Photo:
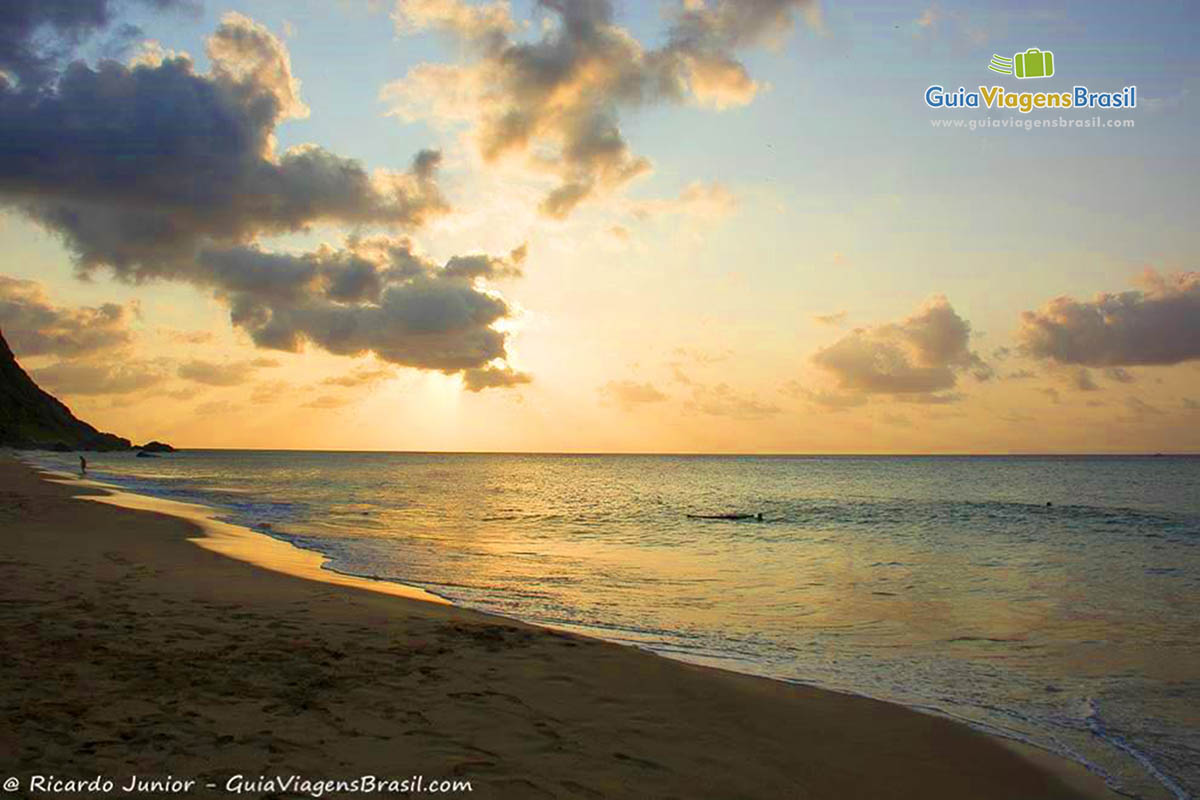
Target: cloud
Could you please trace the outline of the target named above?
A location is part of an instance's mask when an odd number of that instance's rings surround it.
[[[198,395],[202,394],[204,390],[189,385],[179,389],[164,391],[163,395],[169,398],[177,400],[190,400],[195,399]]]
[[[186,55],[130,66],[106,60],[94,68],[78,60],[67,66],[51,89],[35,93],[0,84],[0,203],[28,216],[62,238],[83,274],[105,267],[123,279],[180,278],[203,282],[198,256],[206,250],[246,244],[258,236],[300,231],[317,222],[414,226],[447,208],[434,182],[437,154],[420,152],[407,172],[367,172],[361,164],[310,144],[274,153],[274,129],[282,121],[307,115],[285,46],[263,26],[237,13],[228,13],[207,43],[210,71],[199,75]]]
[[[509,3],[504,0],[494,0],[476,6],[454,0],[407,0],[397,4],[392,15],[398,34],[418,33],[428,29],[450,30],[467,41],[487,49],[502,47],[506,44],[506,37],[517,31],[518,25],[512,20]]]
[[[831,374],[842,391],[862,395],[886,394],[929,401],[956,387],[959,375],[968,371],[981,380],[991,377],[991,369],[978,355],[969,349],[970,324],[958,315],[944,297],[936,296],[914,315],[900,322],[857,329],[813,356],[814,363]]]
[[[1138,98],[1139,107],[1144,107],[1147,112],[1153,113],[1172,112],[1177,111],[1184,105],[1191,93],[1189,87],[1183,87],[1178,92],[1162,97],[1156,97]]]
[[[114,21],[118,3],[107,0],[5,0],[0,15],[0,69],[14,78],[24,91],[38,91],[55,77],[60,62],[92,35],[110,27]],[[112,51],[141,34],[136,26],[124,25],[118,29],[115,42],[110,42],[106,49]],[[193,0],[143,0],[144,4],[159,9],[195,7]]]
[[[482,254],[461,256],[455,256],[448,260],[443,268],[443,274],[448,277],[470,279],[479,278],[498,279],[523,277],[521,266],[527,254],[527,248],[524,244],[513,250],[507,257],[494,257]]]
[[[810,401],[825,408],[838,411],[861,406],[867,403],[868,399],[865,395],[856,393],[844,393],[824,391],[815,391],[801,390],[802,395]]]
[[[938,394],[906,394],[896,395],[895,399],[900,402],[925,405],[947,405],[960,402],[966,397],[962,394],[957,392],[945,392]]]
[[[63,395],[88,395],[127,394],[151,387],[161,382],[167,376],[161,364],[141,361],[119,364],[97,364],[73,361],[66,361],[31,371],[38,383],[53,393]]]
[[[259,382],[253,388],[250,395],[250,402],[255,405],[263,405],[276,403],[280,400],[292,395],[292,385],[285,381],[273,380]]]
[[[352,401],[346,398],[327,395],[323,395],[303,404],[303,407],[317,409],[336,409],[347,405]]]
[[[1128,384],[1136,382],[1136,378],[1133,373],[1121,367],[1111,367],[1104,370],[1104,374],[1107,379],[1115,382]]]
[[[666,215],[683,215],[705,220],[716,220],[731,214],[738,203],[733,193],[722,184],[715,182],[708,184],[698,181],[693,181],[686,186],[675,199],[654,199],[635,202],[632,206],[634,215],[641,219]]]
[[[1068,371],[1067,379],[1071,386],[1078,391],[1098,391],[1100,388],[1092,376],[1091,372],[1085,368]]]
[[[839,326],[844,323],[848,315],[847,311],[844,310],[823,315],[814,315],[813,320],[819,324],[830,326]]]
[[[264,364],[254,361],[245,361],[218,363],[199,360],[192,360],[178,366],[177,377],[206,385],[223,387],[240,385],[250,380],[261,366],[276,366],[275,362]]]
[[[203,416],[226,417],[237,414],[241,409],[240,405],[224,400],[215,400],[206,402],[198,405],[194,408],[192,413],[197,416]]]
[[[354,388],[371,385],[394,377],[395,371],[389,367],[373,368],[363,367],[341,376],[327,378],[321,381],[321,385],[336,386],[347,388]]]
[[[610,381],[598,389],[601,395],[614,402],[623,409],[627,411],[640,405],[663,402],[669,398],[648,382],[637,382],[629,380]]]
[[[727,361],[734,356],[733,351],[728,349],[721,351],[708,351],[695,348],[677,347],[671,352],[675,355],[701,365],[708,365]]]
[[[149,53],[132,66],[105,60],[94,68],[80,61],[68,65],[46,91],[31,92],[0,81],[0,204],[29,216],[62,238],[83,277],[105,269],[123,281],[173,280],[207,290],[229,306],[232,324],[248,333],[258,347],[297,352],[310,343],[334,354],[356,356],[371,352],[394,364],[449,372],[494,367],[472,383],[498,385],[497,369],[513,383],[517,375],[504,366],[506,335],[491,326],[513,313],[502,297],[482,282],[520,276],[524,246],[502,257],[459,255],[440,267],[417,255],[408,239],[352,236],[343,248],[324,246],[299,254],[270,251],[258,238],[305,230],[315,223],[413,229],[447,208],[434,179],[441,155],[428,150],[417,153],[407,171],[367,171],[360,163],[310,144],[275,153],[274,132],[280,122],[308,115],[284,44],[263,26],[240,14],[228,13],[206,43],[211,69],[199,75],[188,56]],[[241,381],[245,376],[224,373],[208,379]]]
[[[1170,365],[1200,358],[1200,272],[1187,272],[1165,276],[1148,269],[1140,278],[1144,288],[1116,294],[1102,293],[1089,302],[1065,297],[1056,298],[1037,311],[1023,311],[1017,337],[1027,355],[1064,364],[1098,367],[1124,367],[1140,365]]]
[[[212,342],[215,338],[215,334],[210,331],[190,331],[166,329],[161,329],[164,334],[174,342],[184,344],[198,345]]]
[[[741,395],[726,383],[721,383],[711,387],[698,385],[693,388],[693,395],[686,405],[689,410],[712,416],[726,417],[741,420],[757,420],[780,413],[781,409],[774,404],[762,402],[752,395]]]
[[[367,239],[351,239],[345,249],[324,248],[299,255],[265,251],[254,245],[204,253],[202,259],[216,293],[230,305],[232,324],[248,332],[256,346],[298,353],[308,342],[336,355],[361,356],[370,353],[392,364],[449,373],[482,368],[507,358],[506,335],[492,325],[515,314],[499,294],[477,284],[477,279],[514,271],[515,258],[459,257],[441,267],[415,253],[411,241],[380,236]],[[500,385],[493,374],[488,385]],[[472,385],[480,385],[481,377],[474,376]]]
[[[985,44],[989,39],[987,27],[973,21],[961,10],[947,11],[942,8],[940,3],[933,3],[924,9],[920,15],[913,22],[914,37],[918,39],[929,38],[944,38],[956,45],[974,47]]]
[[[633,153],[620,128],[620,109],[666,102],[687,102],[718,109],[748,103],[761,88],[734,54],[740,49],[778,39],[790,29],[795,13],[810,5],[809,0],[716,0],[708,4],[688,2],[672,13],[663,45],[649,50],[615,22],[610,0],[540,0],[536,6],[554,19],[534,42],[519,41],[507,3],[468,4],[462,0],[398,0],[393,16],[399,34],[433,30],[454,38],[474,55],[468,65],[420,64],[381,93],[400,118],[470,123],[475,147],[487,163],[516,156],[538,171],[556,176],[559,184],[542,199],[541,211],[549,217],[564,218],[581,202],[595,194],[611,191],[650,171],[650,161]]]
[[[15,353],[22,356],[54,355],[67,358],[72,358],[125,346],[134,340],[129,325],[132,315],[128,307],[110,303],[95,307],[66,308],[53,305],[41,284],[34,281],[16,279],[0,275],[0,327]]]
[[[1139,398],[1132,396],[1125,398],[1125,406],[1131,413],[1135,419],[1144,419],[1149,417],[1162,415],[1164,412],[1160,409],[1143,401]]]
[[[517,371],[506,365],[490,365],[480,368],[470,368],[463,371],[463,383],[466,390],[473,392],[479,392],[488,388],[509,388],[532,382],[532,377],[527,373]]]

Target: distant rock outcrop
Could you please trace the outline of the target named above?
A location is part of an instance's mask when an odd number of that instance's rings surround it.
[[[157,441],[152,441],[138,448],[140,451],[148,453],[168,453],[175,452],[176,449],[171,445]]]
[[[6,341],[0,332],[0,445],[24,449],[79,450],[111,451],[132,449],[128,439],[102,432],[75,417],[64,404],[40,388],[18,364]]]

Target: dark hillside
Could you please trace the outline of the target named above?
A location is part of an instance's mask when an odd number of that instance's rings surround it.
[[[30,449],[89,450],[126,450],[131,448],[130,440],[102,432],[75,417],[64,404],[40,388],[18,364],[13,353],[0,332],[0,446]]]

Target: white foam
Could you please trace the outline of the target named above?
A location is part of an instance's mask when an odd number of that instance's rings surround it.
[[[1108,732],[1106,724],[1100,714],[1098,702],[1089,697],[1088,702],[1089,712],[1085,721],[1094,735],[1116,748],[1126,753],[1139,763],[1148,773],[1179,800],[1192,800],[1192,795],[1159,769],[1147,755],[1138,750],[1121,737]]]

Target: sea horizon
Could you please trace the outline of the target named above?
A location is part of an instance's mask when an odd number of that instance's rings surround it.
[[[1140,451],[1018,452],[820,452],[721,451],[659,451],[527,450],[456,450],[320,448],[286,447],[275,448],[255,447],[202,447],[179,445],[176,450],[232,452],[297,452],[320,453],[379,453],[403,455],[454,455],[611,456],[730,457],[780,457],[784,458],[885,457],[912,458],[928,457],[1039,458],[1062,457],[1098,458],[1115,457],[1200,457],[1200,452]]]

